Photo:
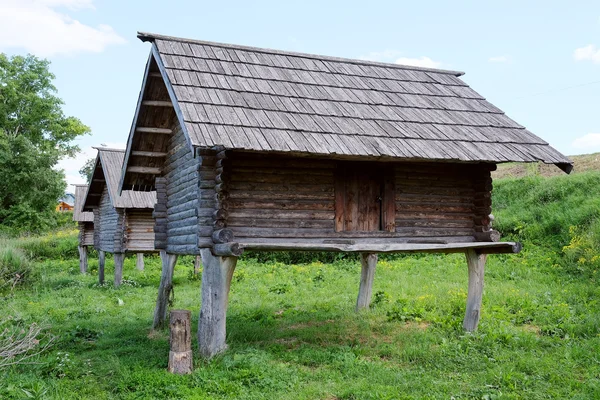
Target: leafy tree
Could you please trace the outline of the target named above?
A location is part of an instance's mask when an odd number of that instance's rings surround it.
[[[62,158],[75,155],[80,149],[72,142],[76,137],[89,133],[90,129],[77,118],[65,116],[62,110],[63,101],[57,95],[57,91],[53,83],[54,76],[49,70],[49,62],[31,55],[8,57],[0,52],[0,226],[20,231],[38,231],[53,226],[55,217],[53,212],[58,198],[63,194],[66,187],[63,171],[53,169]]]
[[[90,183],[92,176],[95,164],[95,158],[89,158],[85,163],[81,169],[79,170],[79,174],[84,178],[85,178],[88,184]]]

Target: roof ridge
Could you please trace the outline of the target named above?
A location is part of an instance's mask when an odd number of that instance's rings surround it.
[[[125,149],[110,148],[106,147],[98,146],[92,146],[92,148],[97,150],[99,151],[103,151],[120,152],[125,152]]]
[[[338,62],[379,67],[385,67],[408,70],[412,70],[424,72],[430,72],[451,75],[458,77],[466,74],[461,71],[448,70],[432,68],[412,66],[399,64],[371,61],[332,56],[321,55],[306,53],[280,50],[250,46],[229,44],[225,43],[206,41],[194,39],[176,37],[138,31],[137,36],[143,42],[148,41],[152,42],[156,39],[190,43],[206,45],[210,46],[235,49],[279,55],[300,57],[321,60],[333,61]]]

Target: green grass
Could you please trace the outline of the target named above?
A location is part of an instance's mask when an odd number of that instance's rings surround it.
[[[160,273],[160,263],[157,257],[147,257],[145,272],[135,271],[135,258],[125,260],[125,283],[120,289],[97,285],[97,260],[92,256],[89,275],[80,275],[76,256],[42,257],[72,241],[72,234],[33,245],[37,281],[0,299],[0,329],[40,322],[57,338],[52,348],[34,360],[35,364],[15,366],[0,372],[0,398],[115,399],[445,399],[600,399],[600,288],[590,253],[596,248],[594,199],[599,199],[596,187],[599,175],[581,174],[565,179],[561,178],[500,181],[494,197],[497,225],[511,238],[525,241],[525,251],[517,255],[493,255],[488,260],[481,322],[478,332],[466,335],[461,328],[467,289],[466,267],[463,255],[423,255],[383,258],[378,264],[374,288],[374,307],[370,312],[354,313],[361,268],[356,258],[328,258],[329,263],[306,262],[309,258],[284,255],[241,258],[233,278],[228,315],[228,351],[207,364],[196,356],[194,374],[177,377],[166,372],[169,345],[167,332],[149,333]],[[200,279],[193,275],[193,257],[181,257],[176,267],[174,308],[192,309],[194,334],[200,305]],[[112,275],[112,262],[107,262],[107,282]],[[569,251],[582,250],[576,257]]]

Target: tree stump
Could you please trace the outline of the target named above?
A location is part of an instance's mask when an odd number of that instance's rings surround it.
[[[368,309],[370,305],[372,294],[372,289],[375,271],[378,258],[377,253],[361,253],[361,276],[358,299],[357,297],[356,311],[363,309]]]
[[[104,284],[105,280],[105,252],[100,250],[98,252],[98,275],[99,283],[100,285]]]
[[[144,254],[142,253],[137,253],[136,266],[137,270],[142,271],[144,270]]]
[[[188,374],[192,372],[193,368],[193,357],[191,347],[191,312],[188,310],[172,310],[170,314],[170,348],[168,366],[168,371],[177,374]]]

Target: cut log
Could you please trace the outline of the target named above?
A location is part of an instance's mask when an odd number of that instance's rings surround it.
[[[218,229],[220,230],[215,230],[212,234],[212,238],[215,243],[225,243],[232,242],[234,237],[233,232],[231,229]]]
[[[152,329],[155,329],[163,327],[166,319],[168,301],[172,288],[172,282],[174,269],[177,259],[177,255],[173,254],[169,254],[164,250],[160,252],[162,264],[162,270],[154,316]]]
[[[229,292],[232,277],[237,261],[237,257],[223,257],[213,256],[209,249],[202,249],[201,252],[203,265],[202,284],[201,294],[202,300],[201,308],[198,325],[198,340],[200,353],[204,358],[209,359],[227,348],[226,341],[226,316]]]
[[[361,253],[361,277],[358,297],[356,307],[356,311],[359,311],[363,309],[368,309],[370,305],[372,294],[372,289],[376,267],[378,257],[376,253]]]
[[[465,252],[468,266],[468,293],[465,317],[463,323],[463,327],[466,331],[471,332],[476,330],[479,322],[482,299],[484,280],[484,269],[487,256],[473,249],[470,249]]]
[[[98,250],[98,274],[99,284],[103,286],[105,279],[105,252],[100,250],[99,252]]]
[[[216,256],[232,256],[237,257],[241,256],[243,252],[243,248],[239,244],[235,242],[215,244],[212,247],[212,254]]]
[[[80,259],[80,273],[85,274],[87,273],[88,265],[88,255],[87,246],[78,246],[79,253]]]
[[[136,269],[140,271],[143,271],[144,269],[144,254],[142,253],[137,253],[136,264]]]
[[[172,310],[170,314],[170,348],[168,366],[168,371],[177,374],[188,374],[192,372],[193,368],[193,364],[191,344],[191,312],[188,310]]]
[[[114,285],[115,287],[119,287],[121,285],[123,276],[123,267],[125,255],[124,253],[115,253],[113,254],[114,266]]]

